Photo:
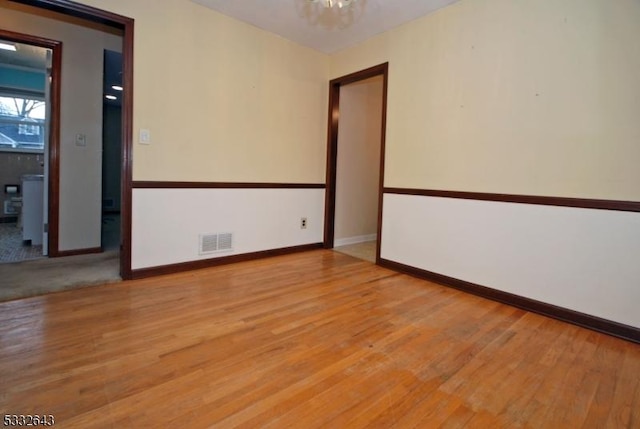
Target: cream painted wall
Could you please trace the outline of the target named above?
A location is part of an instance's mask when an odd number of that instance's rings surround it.
[[[373,235],[377,233],[380,159],[383,80],[381,75],[373,78],[343,86],[340,90],[340,116],[338,132],[338,146],[336,190],[335,232],[336,245],[340,245],[341,240]]]
[[[121,51],[122,37],[68,23],[29,14],[26,7],[0,0],[0,28],[57,40],[63,42],[61,97],[60,176],[60,208],[59,247],[61,251],[99,247],[101,243],[101,201],[103,54],[104,49]],[[79,133],[86,135],[86,147],[75,146],[75,136]]]
[[[463,0],[437,12],[371,39],[365,43],[331,56],[331,76],[336,77],[389,60],[389,76],[385,186],[396,187],[626,200],[640,201],[640,120],[640,2],[632,0],[550,0],[528,1],[500,0]]]
[[[152,143],[148,146],[134,145],[134,180],[274,182],[323,183],[325,174],[327,88],[329,69],[329,57],[218,13],[187,0],[81,0],[86,4],[127,16],[135,19],[134,86],[134,131],[141,128],[150,129]]]

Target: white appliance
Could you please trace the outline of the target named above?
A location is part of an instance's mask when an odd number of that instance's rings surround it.
[[[23,241],[31,241],[31,245],[43,245],[43,217],[44,175],[22,175],[22,209]]]

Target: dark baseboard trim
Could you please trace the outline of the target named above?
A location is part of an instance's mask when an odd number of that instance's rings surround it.
[[[319,249],[323,248],[323,243],[315,243],[309,244],[254,252],[227,256],[223,257],[192,261],[174,264],[146,268],[136,269],[132,270],[132,279],[138,279],[200,269],[235,263],[284,255]]]
[[[326,185],[322,184],[288,183],[251,183],[229,182],[182,182],[160,181],[134,181],[132,185],[133,189],[324,189]]]
[[[636,212],[640,212],[640,202],[632,201],[625,201],[573,198],[556,197],[525,195],[501,194],[468,192],[402,188],[384,188],[384,193],[393,194],[437,197],[502,202],[567,207]]]
[[[48,255],[54,258],[60,257],[75,256],[80,255],[91,254],[102,253],[103,251],[101,247],[93,247],[95,248],[76,249],[72,250],[58,251],[53,254]]]
[[[457,289],[472,294],[556,319],[616,337],[636,343],[640,343],[640,329],[627,325],[546,303],[461,280],[381,258],[377,264],[383,267]]]

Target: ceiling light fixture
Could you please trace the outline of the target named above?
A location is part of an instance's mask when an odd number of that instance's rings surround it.
[[[17,50],[15,46],[15,45],[3,42],[0,42],[0,49],[5,50],[11,51],[15,51]]]
[[[117,97],[113,95],[106,95],[105,98],[111,100],[117,100]]]
[[[332,8],[337,6],[337,7],[341,9],[342,8],[347,7],[353,3],[358,0],[308,0],[312,3],[318,3],[322,4],[325,8]]]
[[[123,87],[119,85],[112,85],[112,87],[111,88],[117,91],[123,91]]]

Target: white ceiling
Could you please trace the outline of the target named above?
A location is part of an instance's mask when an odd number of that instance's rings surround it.
[[[425,15],[459,0],[359,0],[347,9],[327,9],[308,0],[191,0],[198,3],[226,15],[248,23],[298,43],[329,54],[359,43],[373,36]]]

